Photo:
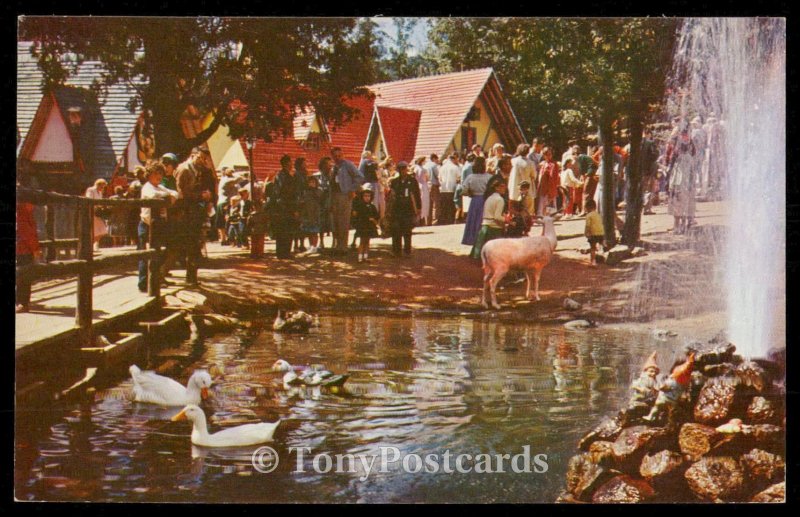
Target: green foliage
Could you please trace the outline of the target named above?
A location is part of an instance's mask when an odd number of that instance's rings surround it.
[[[601,112],[616,118],[632,111],[651,109],[661,101],[666,73],[669,65],[677,20],[657,18],[617,19],[443,18],[435,20],[430,33],[431,55],[437,56],[440,72],[491,66],[497,71],[514,109],[526,133],[541,136],[558,145],[564,145],[569,138],[585,136],[595,128]]]
[[[20,40],[36,41],[33,50],[45,75],[44,88],[63,83],[73,70],[64,65],[64,56],[74,55],[74,61],[99,60],[109,72],[96,87],[100,91],[113,83],[124,82],[142,85],[130,102],[133,112],[143,109],[152,111],[160,151],[182,152],[206,139],[221,124],[229,125],[232,137],[257,136],[268,140],[279,134],[288,135],[292,130],[292,120],[296,110],[312,105],[334,124],[353,116],[353,111],[341,102],[343,98],[360,92],[359,87],[373,82],[377,73],[375,64],[381,50],[369,27],[351,18],[297,19],[287,18],[207,18],[23,17],[19,25]],[[179,123],[180,115],[191,105],[216,115],[212,126],[192,140],[183,139]]]

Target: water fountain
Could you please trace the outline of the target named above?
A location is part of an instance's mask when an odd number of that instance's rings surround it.
[[[720,258],[727,301],[727,337],[744,357],[764,357],[771,348],[786,347],[782,329],[785,318],[785,144],[786,21],[778,18],[702,18],[686,20],[681,28],[676,49],[671,98],[669,102],[675,113],[688,121],[699,115],[713,138],[701,184],[704,191],[720,190],[730,203],[729,232]]]
[[[785,373],[785,361],[775,361],[774,349],[785,349],[785,187],[785,86],[786,24],[784,19],[686,19],[679,29],[667,106],[670,117],[679,117],[677,130],[688,130],[696,147],[706,147],[690,166],[704,196],[727,199],[727,231],[713,232],[702,226],[673,241],[693,249],[708,240],[701,269],[693,268],[699,261],[674,259],[661,270],[645,270],[640,276],[646,286],[673,293],[690,310],[711,300],[713,310],[726,308],[728,344],[714,338],[712,350],[697,342],[681,352],[686,358],[656,390],[649,390],[656,359],[644,364],[643,377],[631,386],[640,390],[618,414],[602,422],[579,442],[580,453],[571,458],[566,478],[566,490],[558,497],[558,502],[655,502],[722,501],[779,502],[785,501],[785,391],[780,379]],[[761,478],[754,474],[762,466],[769,475]],[[650,413],[642,418],[639,412],[650,407]],[[634,310],[645,302],[634,300]]]

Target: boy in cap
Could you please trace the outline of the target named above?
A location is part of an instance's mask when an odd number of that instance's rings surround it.
[[[377,227],[379,216],[377,209],[372,202],[374,193],[371,185],[368,183],[363,185],[359,198],[354,199],[353,203],[351,216],[355,230],[355,236],[359,238],[360,242],[358,250],[358,263],[368,260],[369,243],[371,238],[378,236]]]

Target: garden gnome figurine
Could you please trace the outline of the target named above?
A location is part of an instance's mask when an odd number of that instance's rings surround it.
[[[643,366],[641,375],[631,384],[631,395],[629,401],[629,410],[640,410],[641,414],[655,402],[658,395],[658,383],[656,378],[660,370],[657,364],[657,353],[655,350],[649,357]]]
[[[693,369],[695,357],[695,353],[691,352],[685,362],[675,367],[669,377],[659,391],[655,404],[648,415],[642,418],[647,421],[655,421],[664,409],[672,410],[689,385],[691,380],[691,374]]]

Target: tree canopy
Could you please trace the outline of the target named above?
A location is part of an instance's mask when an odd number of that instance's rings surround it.
[[[301,19],[297,18],[248,18],[22,17],[19,24],[19,39],[34,42],[32,49],[45,75],[45,89],[63,83],[71,72],[62,58],[65,54],[73,54],[78,61],[99,60],[108,72],[96,86],[98,90],[121,81],[139,85],[129,107],[152,114],[158,152],[183,152],[207,139],[222,124],[228,125],[232,137],[255,136],[270,140],[278,134],[289,135],[296,110],[312,105],[333,124],[347,120],[354,111],[341,101],[347,96],[365,92],[358,88],[374,81],[376,73],[375,63],[379,49],[371,35],[352,18]],[[181,130],[180,117],[190,105],[215,117],[208,128],[191,138],[186,138]]]
[[[613,114],[615,118],[628,112],[634,103],[640,110],[661,102],[677,20],[660,18],[567,19],[510,18],[441,18],[434,21],[430,33],[430,61],[439,63],[440,71],[454,71],[491,66],[497,71],[526,133],[545,137],[549,141],[562,145],[571,137],[582,136],[595,131],[600,113]]]

